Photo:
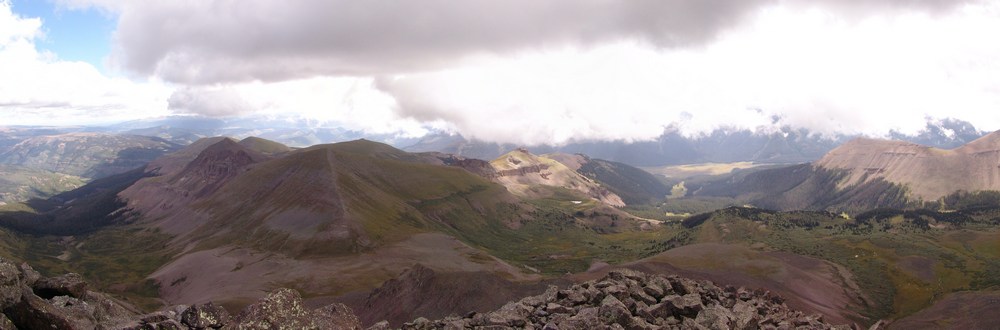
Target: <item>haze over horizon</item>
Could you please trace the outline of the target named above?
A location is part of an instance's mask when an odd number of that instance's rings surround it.
[[[172,115],[196,115],[220,118],[253,117],[300,119],[372,133],[417,136],[433,131],[447,131],[486,141],[532,144],[590,140],[642,140],[656,138],[669,126],[691,135],[721,127],[749,128],[787,126],[819,132],[884,136],[891,130],[914,134],[929,122],[953,117],[973,123],[978,129],[1000,130],[1000,43],[1000,3],[985,1],[790,1],[786,0],[636,1],[624,3],[602,1],[426,1],[418,3],[383,1],[252,1],[0,0],[0,126],[98,124]]]

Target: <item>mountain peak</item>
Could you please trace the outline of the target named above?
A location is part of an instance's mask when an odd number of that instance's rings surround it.
[[[257,152],[249,149],[232,139],[226,138],[207,147],[176,176],[173,181],[189,188],[195,192],[195,196],[204,196],[218,189],[224,182],[240,173],[243,168],[268,158]]]

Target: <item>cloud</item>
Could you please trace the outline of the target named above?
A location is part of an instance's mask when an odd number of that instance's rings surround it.
[[[912,134],[925,127],[927,118],[960,117],[988,130],[1000,129],[1000,65],[1000,45],[992,41],[1000,29],[1000,6],[970,7],[947,13],[903,12],[850,21],[826,11],[807,8],[774,8],[757,14],[743,27],[719,35],[712,43],[699,47],[666,51],[642,42],[617,42],[588,48],[570,47],[523,52],[506,56],[482,56],[471,64],[438,71],[400,75],[379,80],[377,87],[396,98],[399,115],[423,121],[445,121],[453,124],[456,131],[479,139],[527,144],[563,143],[575,140],[641,140],[656,137],[667,127],[678,127],[686,134],[696,134],[722,127],[758,129],[782,125],[807,128],[825,134],[862,134],[883,137],[891,130]]]
[[[41,35],[42,21],[36,18],[24,18],[14,14],[6,1],[0,1],[0,115],[3,125],[29,124],[62,125],[104,123],[166,113],[164,102],[168,90],[160,84],[153,82],[134,82],[127,79],[106,77],[90,64],[60,60],[55,54],[38,51],[34,43]]]
[[[154,75],[172,82],[190,84],[298,79],[324,75],[368,75],[418,71],[446,67],[466,55],[485,52],[501,54],[519,49],[568,44],[592,44],[623,38],[640,38],[664,47],[705,43],[726,28],[736,24],[753,9],[775,0],[640,0],[623,2],[606,0],[510,0],[506,1],[476,0],[454,1],[446,0],[408,1],[288,0],[241,1],[225,0],[125,1],[63,0],[64,5],[75,7],[93,5],[119,12],[114,61],[123,68],[141,75]]]
[[[187,84],[205,84],[259,80],[274,81],[329,75],[379,75],[447,68],[467,55],[484,53],[501,54],[535,48],[596,45],[627,39],[640,40],[665,48],[701,45],[712,41],[718,34],[743,23],[745,18],[763,8],[780,5],[832,7],[859,14],[901,9],[944,11],[964,2],[937,0],[852,1],[722,0],[636,0],[630,1],[594,0],[466,0],[462,1],[440,0],[410,1],[378,0],[273,0],[251,1],[219,0],[60,0],[62,4],[71,8],[95,6],[119,13],[114,62],[129,71],[143,75],[154,75],[171,82]]]
[[[410,136],[426,134],[426,126],[415,120],[400,118],[394,111],[392,97],[374,88],[372,78],[338,77],[321,77],[277,82],[259,82],[241,83],[212,86],[195,86],[178,88],[169,98],[169,108],[176,113],[216,117],[261,116],[275,118],[306,119],[353,130],[361,130],[373,133],[399,133]]]
[[[98,6],[119,16],[111,62],[137,77],[162,79],[178,86],[168,100],[172,111],[209,115],[300,115],[374,132],[406,131],[415,134],[429,128],[440,128],[487,140],[527,144],[567,142],[577,140],[642,140],[657,137],[667,126],[694,135],[720,127],[763,129],[779,125],[808,128],[823,133],[885,135],[888,131],[915,132],[925,126],[926,118],[958,117],[989,129],[1000,128],[999,44],[993,41],[1000,30],[1000,5],[978,1],[746,0],[666,1],[555,0],[459,1],[233,0],[59,0],[70,8]]]
[[[251,106],[236,92],[231,88],[183,88],[174,91],[168,100],[168,108],[178,113],[189,114],[197,114],[212,117],[217,117],[234,116],[251,112]]]

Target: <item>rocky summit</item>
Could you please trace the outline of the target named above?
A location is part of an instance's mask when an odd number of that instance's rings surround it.
[[[612,271],[604,278],[575,285],[562,290],[552,285],[545,293],[509,303],[498,310],[487,313],[470,313],[462,317],[456,316],[433,321],[421,318],[403,325],[402,329],[508,329],[512,328],[535,329],[851,329],[850,326],[824,323],[821,315],[808,315],[787,307],[781,297],[766,291],[732,287],[720,287],[708,281],[697,281],[672,275],[651,275],[626,269]],[[388,323],[380,323],[369,329],[389,329]]]

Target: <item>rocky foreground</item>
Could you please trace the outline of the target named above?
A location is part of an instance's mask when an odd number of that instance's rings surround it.
[[[780,297],[766,292],[730,287],[719,287],[710,282],[692,280],[676,276],[654,275],[624,269],[610,272],[606,277],[561,289],[553,285],[543,294],[508,303],[497,311],[449,317],[433,321],[421,318],[402,325],[402,329],[505,329],[516,328],[539,329],[852,329],[847,326],[834,326],[823,322],[821,315],[807,315],[788,308]],[[359,319],[350,308],[340,303],[313,310],[306,309],[298,292],[281,288],[235,315],[212,303],[170,307],[154,313],[142,314],[135,308],[104,294],[87,290],[87,283],[77,274],[68,274],[51,278],[42,277],[27,264],[18,265],[0,258],[0,329],[256,329],[362,329]],[[383,321],[367,329],[390,329],[390,323]]]
[[[507,304],[497,311],[486,313],[471,313],[463,317],[451,317],[439,320],[418,319],[403,325],[402,329],[459,329],[476,328],[493,329],[516,328],[539,329],[852,329],[845,325],[834,326],[823,322],[821,315],[808,315],[788,308],[781,297],[765,291],[755,291],[729,286],[722,288],[710,282],[693,280],[671,275],[650,275],[626,269],[612,271],[604,278],[575,285],[565,290],[552,286],[543,294]],[[382,323],[371,328],[387,329],[389,325]]]

